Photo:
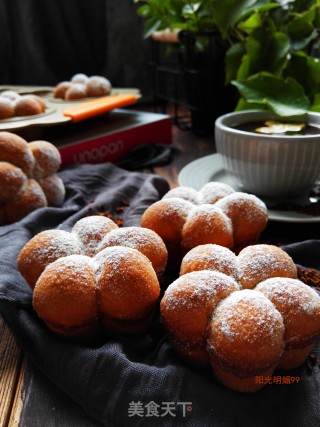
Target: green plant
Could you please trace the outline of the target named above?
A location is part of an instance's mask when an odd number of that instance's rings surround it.
[[[256,108],[263,109],[270,109],[280,116],[296,116],[304,114],[309,110],[320,111],[320,61],[312,55],[312,49],[318,41],[318,34],[316,29],[320,27],[320,0],[213,0],[209,1],[175,0],[139,0],[138,14],[146,19],[145,36],[164,28],[178,28],[193,32],[211,29],[218,30],[220,38],[228,44],[225,57],[225,85],[233,84],[238,90],[240,97],[236,109],[239,110]]]

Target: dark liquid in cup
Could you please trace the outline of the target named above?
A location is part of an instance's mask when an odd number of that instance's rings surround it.
[[[241,124],[234,126],[234,128],[244,131],[251,132],[259,134],[282,135],[320,135],[320,127],[316,125],[312,124],[308,124],[279,122],[271,122],[274,123],[270,125],[270,120],[268,126],[268,121],[262,121],[260,122],[252,122]],[[281,131],[277,131],[277,126],[283,127],[287,125],[287,130],[282,129]],[[266,128],[266,132],[262,130]],[[294,128],[298,127],[299,130]]]

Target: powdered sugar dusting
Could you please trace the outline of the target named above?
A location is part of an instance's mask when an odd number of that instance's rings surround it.
[[[284,315],[288,314],[290,316],[297,313],[311,316],[317,313],[320,319],[320,298],[316,291],[303,283],[299,279],[284,278],[279,277],[275,278],[269,278],[257,285],[256,289],[263,293],[267,297],[273,301],[273,302]]]
[[[81,247],[76,239],[68,232],[61,230],[47,230],[35,236],[33,242],[39,242],[35,248],[35,253],[32,262],[34,262],[35,256],[38,261],[48,260],[48,262],[56,259],[77,253],[82,255]]]
[[[206,270],[201,270],[188,273],[180,277],[170,284],[165,293],[165,304],[171,310],[182,307],[192,308],[192,304],[196,304],[200,301],[204,304],[208,303],[214,298],[218,297],[223,298],[228,294],[239,289],[239,285],[230,277],[222,273]],[[185,297],[182,297],[181,292],[182,286]]]
[[[220,199],[234,192],[235,190],[230,186],[224,183],[218,182],[209,182],[202,187],[199,192],[199,195],[201,199],[202,203],[206,203],[211,204],[215,203]]]
[[[230,294],[227,298],[220,302],[213,314],[212,320],[213,324],[213,328],[221,332],[227,341],[237,341],[241,336],[241,340],[245,341],[249,343],[257,342],[261,335],[271,338],[275,332],[279,329],[279,325],[283,325],[282,316],[271,301],[258,291],[245,289]],[[272,339],[269,344],[272,345]]]
[[[238,261],[236,256],[229,248],[214,244],[206,244],[204,245],[200,245],[190,250],[184,257],[182,261],[180,274],[186,274],[183,272],[187,272],[195,270],[209,270],[218,271],[229,275],[238,281],[240,276]]]
[[[199,204],[200,203],[200,199],[199,194],[197,191],[192,188],[188,187],[176,187],[167,192],[163,197],[163,199],[172,198],[181,198],[195,204]]]
[[[236,211],[241,213],[242,220],[246,220],[254,223],[263,220],[267,221],[268,215],[267,207],[263,201],[254,195],[246,193],[239,192],[235,192],[217,201],[215,205],[223,210],[228,216],[232,217],[232,213],[235,208]]]

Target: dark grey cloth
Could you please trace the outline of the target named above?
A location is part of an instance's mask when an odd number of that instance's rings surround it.
[[[162,178],[147,174],[128,172],[110,164],[100,165],[84,165],[66,169],[60,173],[67,187],[67,196],[64,206],[58,209],[51,208],[41,209],[29,215],[20,222],[0,228],[0,310],[16,337],[35,365],[89,414],[105,426],[186,426],[204,427],[208,426],[253,427],[288,426],[315,427],[320,425],[319,401],[320,385],[319,367],[315,366],[310,373],[305,366],[287,373],[279,371],[277,375],[288,375],[299,378],[299,384],[268,385],[258,393],[252,395],[237,393],[222,386],[215,380],[211,370],[190,368],[175,357],[167,341],[159,313],[147,334],[133,338],[117,337],[93,346],[88,346],[67,342],[51,333],[33,311],[31,302],[32,296],[30,289],[16,269],[16,259],[21,248],[33,235],[45,229],[54,227],[67,230],[79,219],[89,213],[104,211],[114,212],[120,200],[128,199],[130,203],[125,212],[125,225],[138,225],[142,213],[146,207],[161,197],[168,189],[168,185]],[[320,241],[309,241],[290,248],[290,252],[302,265],[309,262],[303,255],[316,254],[315,259],[320,259]],[[147,417],[147,408],[152,402],[156,403],[159,416]],[[144,412],[134,416],[134,404]],[[171,414],[164,415],[167,406],[172,407]],[[319,343],[314,352],[320,358]]]

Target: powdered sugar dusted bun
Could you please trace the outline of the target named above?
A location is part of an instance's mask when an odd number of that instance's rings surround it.
[[[71,255],[57,260],[49,265],[40,276],[33,291],[33,307],[38,315],[54,333],[70,338],[90,340],[98,333],[98,313],[97,290],[94,263],[91,258],[81,255]]]
[[[216,244],[207,244],[203,245],[200,245],[192,249],[186,254],[182,260],[180,271],[180,275],[182,275],[193,271],[206,270],[217,271],[232,277],[235,281],[239,282],[239,269],[237,257],[230,249]]]
[[[215,203],[222,198],[236,191],[230,186],[224,183],[218,182],[209,182],[202,187],[199,192],[199,195],[202,201],[202,203],[213,204]]]
[[[19,168],[10,163],[6,162],[0,162],[0,205],[3,205],[9,202],[16,197],[17,193],[22,190],[22,189],[26,184],[28,179],[24,172]]]
[[[297,269],[291,257],[284,251],[280,248],[273,245],[260,244],[258,245],[252,245],[245,248],[238,254],[238,260],[241,273],[240,281],[243,288],[253,288],[260,282],[272,277],[282,277],[297,278]]]
[[[65,187],[62,179],[55,174],[51,175],[41,179],[39,179],[39,183],[46,197],[48,206],[57,206],[55,207],[61,206],[64,200],[65,196]]]
[[[60,230],[46,230],[34,236],[21,250],[18,257],[17,265],[18,269],[30,286],[33,289],[40,275],[48,265],[58,259],[69,255],[78,254],[83,254],[81,246],[75,236],[68,232]]]
[[[158,278],[161,279],[166,266],[168,255],[166,247],[162,239],[153,231],[149,229],[140,227],[135,227],[125,227],[116,229],[111,231],[107,234],[105,236],[98,247],[98,252],[107,247],[118,246],[126,246],[137,250],[146,256],[150,260]]]
[[[104,236],[112,230],[119,228],[116,223],[110,219],[106,217],[97,215],[93,215],[83,218],[76,222],[72,229],[72,234],[80,241],[83,246],[86,255],[91,256],[95,255],[99,250],[98,247]]]
[[[281,315],[272,302],[261,293],[254,290],[241,290],[232,293],[219,304],[213,314],[208,327],[208,338],[207,343],[210,361],[217,378],[225,385],[231,389],[243,392],[254,392],[263,387],[263,384],[256,384],[256,376],[271,376],[282,354],[284,343],[284,323]]]
[[[35,160],[30,149],[28,143],[24,139],[19,136],[9,132],[1,131],[0,134],[0,161],[7,162],[13,164],[21,169],[28,177],[32,177],[33,169]]]
[[[31,150],[35,159],[34,172],[33,170],[34,176],[37,180],[53,174],[57,172],[60,167],[61,163],[61,158],[60,153],[54,145],[49,142],[41,140],[37,140],[29,143],[29,147]]]
[[[195,207],[190,213],[182,229],[182,246],[187,251],[199,245],[210,243],[216,244],[230,248],[233,247],[233,232],[232,223],[229,217],[226,216],[223,211],[214,205],[207,204],[203,204]]]
[[[233,227],[234,244],[234,248],[241,247],[246,244],[256,243],[261,233],[266,227],[268,219],[268,212],[265,203],[257,197],[250,194],[239,192],[235,192],[224,197],[216,202],[215,206],[220,208],[231,219]]]
[[[183,275],[171,284],[167,289],[161,302],[161,315],[172,346],[175,352],[185,360],[193,364],[202,365],[208,364],[208,357],[206,349],[207,325],[212,312],[219,301],[227,296],[232,292],[239,290],[239,285],[230,277],[218,272],[208,271],[196,271]]]
[[[102,76],[92,76],[88,78],[88,79],[85,83],[86,93],[87,91],[88,96],[103,96],[110,95],[112,87],[110,82],[109,80]]]
[[[261,292],[272,301],[282,315],[284,320],[285,330],[285,350],[277,367],[284,369],[292,369],[297,367],[304,362],[320,334],[320,297],[313,289],[296,279],[279,277],[268,279],[257,285],[256,289]]]
[[[163,197],[163,199],[174,197],[182,198],[183,199],[195,204],[199,204],[200,202],[199,193],[195,190],[193,188],[187,187],[177,187],[168,191]]]
[[[26,184],[13,200],[6,204],[5,209],[7,221],[10,223],[12,223],[21,219],[31,212],[37,209],[42,208],[47,206],[47,200],[45,195],[41,187],[38,182],[32,179],[29,179]]]
[[[149,206],[143,214],[141,220],[141,226],[152,230],[160,236],[166,245],[168,252],[168,269],[173,270],[179,270],[182,257],[181,241],[182,237],[182,229],[189,213],[195,205],[184,199],[172,197],[170,198],[163,199]]]
[[[128,247],[120,246],[115,246],[106,248],[97,254],[94,259],[98,266],[96,272],[98,280],[98,301],[100,312],[101,322],[106,331],[113,333],[135,334],[144,332],[150,324],[153,317],[155,305],[159,297],[160,291],[159,283],[155,272],[149,259],[137,250]]]

